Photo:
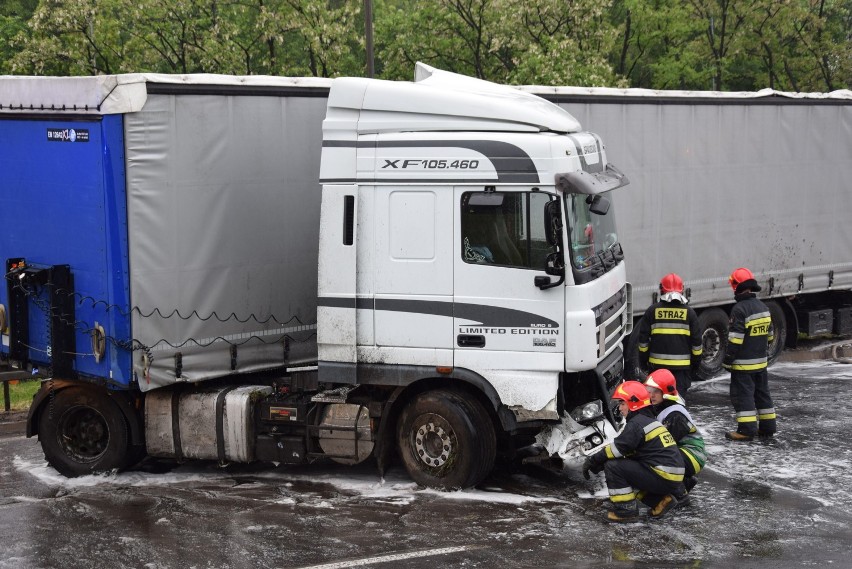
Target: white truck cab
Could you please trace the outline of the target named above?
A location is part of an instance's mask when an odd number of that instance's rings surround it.
[[[560,420],[564,412],[594,400],[608,402],[609,391],[622,376],[621,341],[631,328],[630,293],[608,192],[628,183],[626,177],[607,163],[604,145],[597,135],[581,131],[579,123],[567,112],[535,95],[419,65],[414,84],[349,78],[333,81],[323,128],[322,191],[318,316],[319,381],[406,386],[425,380],[440,386],[468,384],[486,394],[505,431],[512,432]],[[564,457],[567,447],[582,448],[583,441],[559,448]],[[599,405],[600,414],[610,415],[606,405]]]

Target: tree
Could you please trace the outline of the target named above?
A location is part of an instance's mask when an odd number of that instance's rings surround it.
[[[39,0],[6,0],[0,7],[0,74],[7,74],[12,72],[8,62],[15,53],[13,41],[19,34],[26,34],[27,30],[26,24],[35,10]]]
[[[416,3],[387,2],[380,5],[376,24],[382,76],[386,78],[409,78],[414,62],[421,61],[440,68],[498,82],[592,85],[618,84],[618,80],[606,58],[617,35],[604,16],[611,0],[528,0],[522,3],[512,0],[424,0]]]

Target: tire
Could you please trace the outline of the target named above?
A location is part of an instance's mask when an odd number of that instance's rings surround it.
[[[711,308],[700,313],[698,320],[702,330],[703,355],[696,378],[704,380],[714,377],[723,371],[722,364],[727,344],[729,321],[729,316],[720,308]]]
[[[774,336],[773,340],[768,347],[768,357],[769,365],[772,365],[780,356],[784,349],[786,344],[787,324],[786,316],[782,307],[779,303],[769,300],[766,304],[769,310],[772,321],[772,331]]]
[[[52,400],[47,399],[39,417],[39,437],[47,462],[64,476],[73,477],[125,468],[131,459],[128,450],[128,428],[119,407],[102,391],[77,387],[71,387],[56,392]]]
[[[422,486],[447,489],[469,488],[481,482],[492,470],[496,454],[496,436],[494,426],[485,409],[478,402],[455,391],[437,390],[420,394],[406,406],[400,416],[397,437],[400,454],[406,469],[413,480]]]

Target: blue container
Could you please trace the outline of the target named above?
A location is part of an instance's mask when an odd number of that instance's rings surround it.
[[[80,377],[105,378],[115,387],[126,387],[131,383],[130,308],[123,116],[115,115],[50,118],[0,115],[0,208],[3,213],[3,229],[0,233],[0,260],[5,268],[7,259],[20,258],[35,266],[69,265],[74,281],[74,291],[58,291],[58,295],[73,295],[75,351],[63,355],[71,358],[73,371]],[[31,365],[49,369],[54,360],[50,351],[50,334],[46,312],[50,305],[50,291],[43,287],[28,287],[26,299],[29,315],[26,351]],[[105,356],[98,362],[93,354],[91,332],[97,322],[107,334]],[[0,285],[0,302],[8,309],[10,330],[17,325],[10,304],[8,284]],[[0,351],[8,355],[10,338],[6,330]]]

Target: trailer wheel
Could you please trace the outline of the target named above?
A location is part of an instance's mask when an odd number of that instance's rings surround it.
[[[769,310],[772,322],[773,340],[768,347],[768,358],[770,366],[779,358],[785,347],[786,342],[787,326],[786,317],[783,309],[777,302],[769,301],[766,304]]]
[[[76,387],[71,387],[57,392],[52,401],[47,401],[39,419],[39,438],[48,463],[65,476],[72,477],[124,468],[128,461],[128,433],[125,421],[120,410],[106,394],[95,390]]]
[[[450,489],[466,488],[474,486],[483,480],[492,470],[496,454],[496,437],[493,423],[487,413],[478,402],[453,391],[437,390],[420,394],[403,410],[398,423],[398,444],[402,460],[412,479],[422,486]]]
[[[702,331],[703,354],[697,375],[699,379],[709,379],[719,374],[723,369],[722,365],[727,344],[729,320],[728,316],[721,308],[712,308],[702,312],[699,316],[699,321]]]

